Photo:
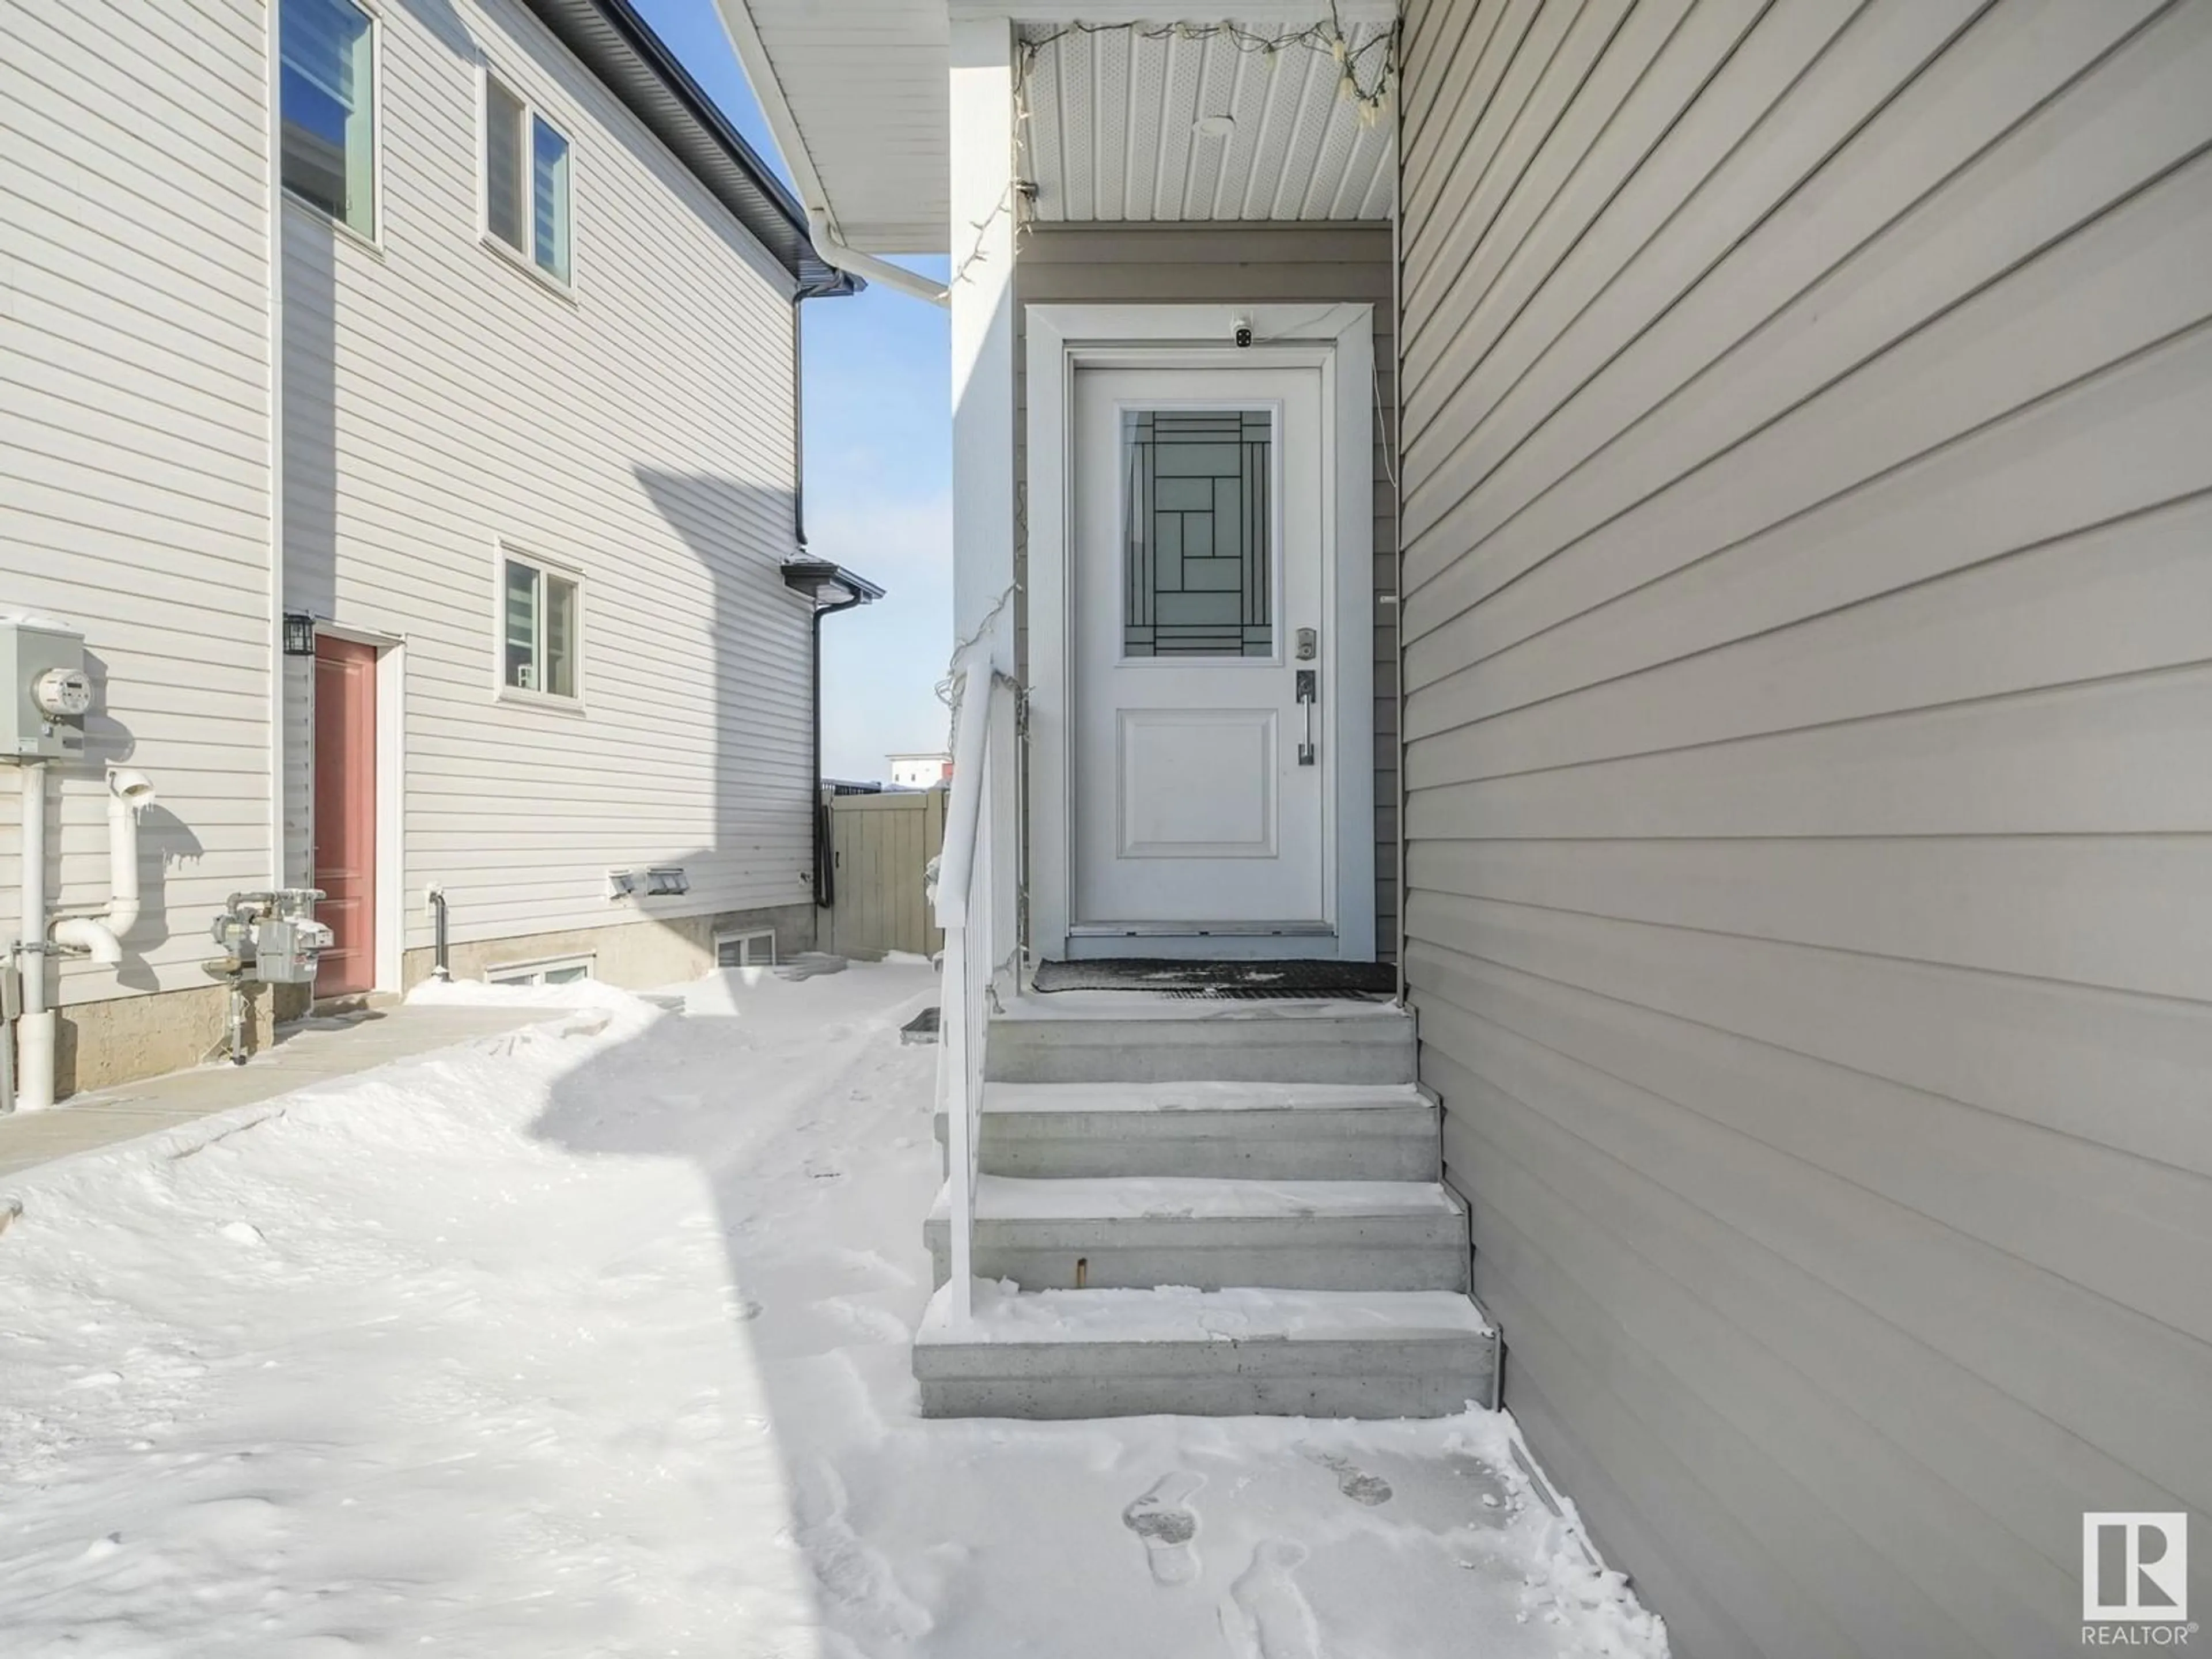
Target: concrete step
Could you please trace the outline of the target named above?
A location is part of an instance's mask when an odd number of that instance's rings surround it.
[[[923,1415],[1060,1419],[1159,1413],[1384,1419],[1447,1415],[1490,1401],[1497,1363],[1497,1334],[1470,1297],[1453,1291],[1097,1291],[1008,1293],[979,1283],[974,1317],[956,1324],[943,1289],[931,1301],[915,1339],[913,1360]]]
[[[979,1160],[985,1173],[1033,1179],[1157,1176],[1285,1180],[1435,1181],[1441,1174],[1435,1101],[1415,1085],[1180,1083],[990,1084],[986,1090]],[[940,1143],[947,1132],[941,1111],[935,1121]]]
[[[1466,1213],[1458,1199],[1437,1182],[1275,1182],[1147,1177],[1036,1180],[985,1175],[977,1182],[973,1271],[981,1279],[1012,1280],[1023,1289],[1253,1286],[1334,1291],[1463,1291],[1468,1285],[1468,1251]],[[939,1285],[948,1274],[949,1228],[945,1194],[941,1192],[924,1229]]]
[[[1018,997],[1008,1012],[991,1023],[986,1051],[989,1078],[1000,1082],[1053,1083],[1207,1081],[1379,1085],[1413,1083],[1416,1076],[1411,1016],[1390,1004],[1340,1000],[1295,1001],[1155,1000],[1135,994],[1107,992]]]

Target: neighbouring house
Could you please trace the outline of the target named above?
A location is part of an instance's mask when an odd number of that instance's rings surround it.
[[[866,587],[801,553],[797,415],[800,305],[855,286],[813,252],[802,212],[623,0],[174,0],[162,4],[9,8],[0,17],[0,105],[12,112],[8,183],[0,191],[0,603],[76,629],[94,697],[81,750],[42,769],[45,908],[67,917],[109,902],[106,769],[127,763],[157,793],[137,816],[142,909],[116,963],[23,957],[34,1000],[58,1000],[60,1093],[198,1061],[223,1038],[225,990],[205,974],[211,920],[235,891],[317,885],[334,939],[313,986],[320,995],[403,990],[430,971],[439,902],[456,975],[651,983],[814,942],[813,613]],[[7,881],[26,885],[14,823],[0,837]]]
[[[930,788],[945,781],[951,776],[952,757],[947,751],[892,754],[886,757],[890,784],[896,788]]]
[[[1644,0],[1282,0],[1218,15],[1095,0],[850,0],[830,32],[812,0],[719,0],[828,258],[950,309],[960,709],[938,908],[946,925],[946,1193],[927,1224],[944,1279],[914,1350],[925,1410],[948,1413],[1441,1411],[1493,1385],[1687,1659],[2057,1654],[2212,1593],[2212,3]],[[1402,1004],[1268,1000],[1266,982],[1344,987],[1395,957]],[[2177,1531],[2085,1533],[2084,1512],[2194,1512],[2198,1549],[2185,1568]],[[948,256],[942,291],[875,260],[893,252]],[[1175,997],[1098,990],[1128,958]]]

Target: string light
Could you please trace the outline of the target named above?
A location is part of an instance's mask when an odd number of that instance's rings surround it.
[[[1027,90],[1037,61],[1044,52],[1071,38],[1119,34],[1133,40],[1173,40],[1186,42],[1220,41],[1236,51],[1272,61],[1288,51],[1301,50],[1328,54],[1339,67],[1339,94],[1357,106],[1363,124],[1372,125],[1387,108],[1395,77],[1396,25],[1355,46],[1332,3],[1328,19],[1295,31],[1271,35],[1230,21],[1104,24],[1074,21],[1019,45],[1018,94],[1023,117],[1026,116]]]

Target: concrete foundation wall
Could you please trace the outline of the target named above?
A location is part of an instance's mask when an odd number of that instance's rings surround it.
[[[520,935],[453,945],[449,961],[454,978],[479,981],[489,968],[584,955],[593,957],[593,978],[623,988],[641,989],[696,978],[714,967],[715,934],[726,931],[774,931],[779,958],[816,947],[816,911],[811,902],[702,916]],[[210,1056],[226,1035],[227,987],[212,981],[204,987],[65,1007],[59,1013],[57,1069],[58,1096],[106,1088],[198,1065]],[[268,1044],[272,1020],[270,993],[276,990],[274,1020],[298,1018],[309,1006],[307,988],[249,985],[248,1044],[256,1052]],[[403,982],[410,989],[430,976],[434,954],[428,948],[406,952]]]
[[[816,947],[816,908],[811,902],[716,915],[535,933],[453,945],[449,955],[450,971],[457,980],[481,980],[490,969],[589,954],[595,980],[630,990],[678,983],[711,970],[714,963],[714,936],[720,931],[775,931],[778,958]],[[406,951],[403,982],[410,990],[429,976],[434,959],[431,949]]]
[[[228,992],[225,984],[211,981],[204,987],[64,1006],[58,1012],[56,1066],[57,1097],[105,1088],[195,1066],[210,1057],[227,1035]],[[274,1019],[291,1019],[305,1012],[308,1003],[306,987],[248,986],[248,1049],[258,1050],[268,1042],[271,1025],[270,992],[276,992]]]

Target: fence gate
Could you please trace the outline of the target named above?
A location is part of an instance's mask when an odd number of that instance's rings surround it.
[[[941,787],[917,792],[838,795],[830,799],[832,902],[830,947],[836,954],[865,957],[891,950],[931,956],[943,947],[943,932],[931,922],[924,892],[925,866],[938,855],[943,842],[946,790]]]

